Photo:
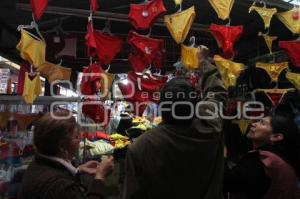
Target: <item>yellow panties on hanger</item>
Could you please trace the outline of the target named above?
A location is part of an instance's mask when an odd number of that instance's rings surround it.
[[[102,76],[101,81],[101,92],[104,96],[103,97],[104,100],[108,99],[110,90],[111,90],[113,82],[115,78],[115,75],[110,73],[104,72],[103,74],[102,72],[101,78]]]
[[[238,63],[225,59],[222,57],[218,55],[215,55],[213,59],[221,75],[221,77],[226,89],[227,89],[231,86],[235,86],[236,84],[236,82],[242,70],[244,70],[244,64],[240,63]]]
[[[239,120],[233,120],[232,123],[238,124],[240,130],[243,135],[245,135],[247,132],[249,126],[252,122],[251,120],[241,119]]]
[[[43,77],[47,78],[47,79],[50,84],[55,81],[60,80],[65,80],[69,81],[71,76],[71,69],[69,68],[64,67],[48,62],[46,62],[40,66],[40,67],[36,70],[40,72]]]
[[[300,74],[298,73],[287,72],[286,74],[286,78],[299,90],[300,90]]]
[[[233,6],[234,2],[234,0],[209,0],[210,3],[214,9],[217,13],[218,17],[223,20],[225,20],[229,18],[231,10]]]
[[[270,54],[272,54],[272,49],[273,41],[277,39],[277,37],[275,36],[270,36],[266,34],[262,34],[262,33],[258,35],[263,36],[264,39],[267,46],[269,50]]]
[[[300,34],[300,8],[292,8],[294,9],[284,12],[278,13],[277,16],[282,23],[284,23],[284,24],[292,33],[296,34]]]
[[[184,65],[187,70],[194,70],[198,68],[199,66],[198,55],[199,57],[199,48],[192,47],[186,46],[182,44],[181,47],[181,61],[183,65]]]
[[[23,92],[23,98],[27,104],[33,104],[33,102],[41,93],[41,82],[39,74],[35,74],[37,75],[31,79],[30,78],[27,72],[26,71],[25,76]]]
[[[177,6],[182,4],[182,1],[184,0],[174,0],[175,5],[177,5]]]
[[[258,62],[257,64],[256,62],[256,68],[260,68],[266,71],[270,78],[271,78],[272,82],[278,82],[278,78],[281,73],[283,70],[288,68],[288,62],[276,63],[262,63]]]
[[[193,6],[181,12],[169,15],[165,15],[164,18],[164,22],[174,40],[175,40],[177,44],[182,43],[185,39],[191,27],[194,20],[196,14],[195,11],[195,7]]]
[[[21,38],[19,42],[16,47],[20,52],[20,56],[25,60],[27,61],[36,68],[37,68],[45,62],[46,46],[45,42],[41,40],[40,40],[36,37],[34,38],[32,34],[24,30],[21,30]]]
[[[252,5],[249,9],[249,13],[253,11],[253,10],[257,12],[261,17],[263,20],[265,28],[266,29],[270,27],[271,20],[274,14],[277,13],[277,9],[276,8],[272,8],[258,7],[254,5]]]

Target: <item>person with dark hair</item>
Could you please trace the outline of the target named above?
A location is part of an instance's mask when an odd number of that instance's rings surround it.
[[[104,179],[108,176],[112,169],[113,165],[113,158],[110,157],[100,163],[96,161],[90,161],[76,168],[71,163],[72,158],[78,153],[80,138],[78,127],[74,117],[68,117],[68,113],[59,112],[55,113],[53,112],[45,115],[34,125],[34,145],[36,149],[36,153],[33,161],[25,173],[18,199],[57,199],[61,198],[68,199],[96,199],[103,198],[102,195]],[[88,190],[81,183],[80,178],[81,174],[86,174],[95,175],[94,179],[91,184]]]
[[[300,199],[300,190],[297,182],[300,176],[300,133],[298,128],[292,119],[279,115],[275,115],[263,118],[257,122],[253,123],[247,135],[247,138],[252,141],[254,149],[241,158],[237,165],[231,168],[225,166],[224,185],[224,191],[229,192],[233,195],[240,194],[243,198],[256,199]]]
[[[198,100],[198,96],[192,85],[186,80],[182,78],[175,78],[169,81],[161,91],[159,106],[158,111],[161,111],[162,119],[162,123],[155,128],[143,134],[128,148],[125,163],[125,181],[123,187],[122,199],[144,199],[177,198],[218,199],[222,198],[223,167],[223,146],[222,120],[216,112],[220,102],[225,104],[227,94],[218,71],[215,66],[206,61],[202,60],[199,70],[203,73],[201,79],[198,83],[197,89],[201,90],[203,98],[200,104],[195,105]],[[193,113],[197,111],[197,115]]]

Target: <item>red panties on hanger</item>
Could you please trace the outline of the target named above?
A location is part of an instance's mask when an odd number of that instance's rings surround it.
[[[142,30],[146,30],[150,28],[155,21],[159,16],[167,11],[165,7],[164,8],[163,0],[153,0],[148,2],[139,4],[131,4],[130,7],[130,11],[128,16],[129,22],[133,25],[135,29]]]
[[[279,47],[285,50],[287,53],[293,65],[297,67],[300,67],[300,40],[295,40],[297,41],[280,41],[279,43]]]
[[[42,16],[48,5],[48,0],[31,0],[32,12],[33,10],[34,15],[36,20],[39,20]]]
[[[223,57],[227,59],[229,59],[234,58],[235,54],[234,47],[235,43],[239,40],[243,32],[243,26],[228,26],[212,24],[209,28],[212,34],[215,38],[219,46],[219,47],[223,49]]]
[[[93,30],[91,23],[89,21],[88,27],[88,31],[86,35],[85,36],[86,41],[86,45],[88,48],[88,56],[93,56],[97,55],[99,59],[102,64],[110,64],[111,62],[114,58],[120,51],[122,46],[122,41],[119,37],[110,35],[97,31]]]

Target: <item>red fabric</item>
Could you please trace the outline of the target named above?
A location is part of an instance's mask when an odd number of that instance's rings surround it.
[[[48,0],[31,0],[32,12],[33,10],[34,15],[36,20],[39,20],[42,16],[48,5]]]
[[[81,93],[85,95],[93,95],[97,92],[93,89],[95,80],[100,80],[101,76],[100,74],[103,72],[101,65],[97,64],[93,64],[88,67],[84,67],[83,70],[83,76],[81,82]],[[89,73],[95,73],[94,75]],[[86,75],[86,74],[90,74],[91,75]]]
[[[97,55],[101,64],[110,64],[111,62],[114,58],[120,51],[122,46],[122,41],[119,37],[115,36],[108,35],[104,33],[97,31],[93,31],[91,23],[89,22],[88,26],[88,30],[86,36],[85,35],[86,44],[87,48],[88,46],[88,56],[95,56]]]
[[[89,0],[90,2],[91,9],[94,13],[95,12],[99,9],[99,6],[97,0]]]
[[[21,63],[18,77],[17,92],[18,95],[22,95],[23,93],[24,84],[25,78],[25,72],[30,72],[31,68],[30,70],[30,64],[28,62],[24,62],[22,63]],[[34,67],[32,67],[34,71],[35,71]]]
[[[99,139],[110,140],[110,136],[103,132],[97,131],[96,134],[97,139]]]
[[[82,113],[86,116],[90,118],[96,123],[101,126],[107,126],[108,122],[109,124],[110,116],[110,111],[104,106],[104,102],[100,102],[97,104],[89,104],[90,101],[85,102],[87,103],[83,102],[82,111]]]
[[[153,66],[156,68],[162,68],[165,60],[166,58],[166,52],[165,45],[165,41],[161,39],[159,42],[159,49],[156,55],[156,56],[153,61]]]
[[[164,8],[163,0],[152,0],[147,3],[137,4],[131,4],[130,7],[130,11],[128,16],[129,22],[133,25],[135,29],[141,30],[145,30],[150,28],[159,16],[167,11],[165,7]]]
[[[280,41],[279,43],[279,47],[285,50],[287,53],[291,61],[294,66],[300,67],[300,41]]]
[[[0,147],[0,160],[5,160],[10,157],[16,157],[20,156],[20,153],[21,151],[17,144],[13,142],[9,142],[5,144],[2,144]]]
[[[275,93],[265,92],[265,93],[268,97],[272,103],[273,106],[276,107],[280,104],[285,94],[286,93]]]
[[[128,60],[131,65],[134,72],[136,72],[140,73],[144,71],[149,65],[146,64],[148,63],[145,63],[142,57],[138,55],[133,55],[135,54],[130,53],[128,57]]]
[[[235,43],[239,40],[243,32],[243,26],[227,26],[212,24],[209,29],[217,41],[219,45],[223,50],[223,57],[227,59],[229,59],[234,58],[235,54],[234,47]]]
[[[130,31],[127,39],[129,44],[133,47],[134,51],[134,54],[139,56],[148,67],[155,59],[162,50],[160,49],[162,45],[163,43],[164,45],[164,40],[160,39],[155,39],[144,36],[132,31]]]

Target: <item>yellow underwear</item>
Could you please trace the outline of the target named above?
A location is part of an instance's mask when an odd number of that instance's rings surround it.
[[[107,100],[109,96],[109,93],[111,89],[113,82],[115,78],[115,75],[110,73],[104,72],[103,74],[102,72],[101,85],[101,92],[104,96],[103,95],[104,100]],[[105,76],[105,81],[103,77],[103,76]]]
[[[194,6],[191,7],[181,12],[170,15],[165,15],[164,18],[164,22],[174,40],[175,40],[177,44],[182,43],[185,39],[191,27],[194,20],[195,16],[196,15]]]
[[[236,84],[236,82],[241,72],[244,68],[244,64],[240,63],[233,62],[222,57],[218,55],[215,55],[213,59],[214,59],[216,65],[221,75],[221,77],[226,89],[227,89],[231,86],[235,86]]]
[[[275,36],[268,36],[270,35],[260,33],[260,34],[258,35],[263,36],[264,39],[267,46],[269,50],[270,54],[272,54],[272,47],[273,41],[277,39],[277,37]]]
[[[252,5],[249,9],[249,13],[253,11],[254,10],[260,15],[263,20],[265,28],[266,29],[270,27],[271,20],[274,14],[277,13],[277,9],[275,8],[271,8],[259,7]]]
[[[181,61],[183,65],[184,65],[187,70],[194,70],[198,68],[199,66],[198,58],[199,54],[199,48],[192,47],[186,46],[182,44],[181,47]]]
[[[184,0],[174,0],[174,2],[177,6],[182,4],[182,1]]]
[[[292,33],[296,34],[300,34],[300,8],[292,8],[294,9],[284,12],[278,13],[277,16],[282,23],[284,23],[284,24]]]
[[[218,17],[223,20],[224,20],[228,19],[232,8],[234,3],[234,0],[209,0],[210,3],[214,9],[217,13]]]
[[[64,67],[48,62],[46,62],[38,68],[37,71],[39,71],[43,77],[47,78],[47,79],[50,84],[55,81],[58,80],[68,80],[69,82],[71,75],[71,69],[69,68]]]
[[[286,74],[286,78],[299,90],[300,90],[300,74],[298,73],[287,72]]]
[[[278,78],[280,74],[283,70],[288,68],[288,62],[276,63],[258,63],[260,62],[256,63],[256,67],[265,70],[269,76],[271,78],[272,82],[278,82]]]
[[[23,92],[23,97],[24,101],[28,104],[33,104],[33,102],[41,93],[41,82],[39,74],[38,74],[32,79],[30,79],[28,74],[26,71],[25,76]]]

